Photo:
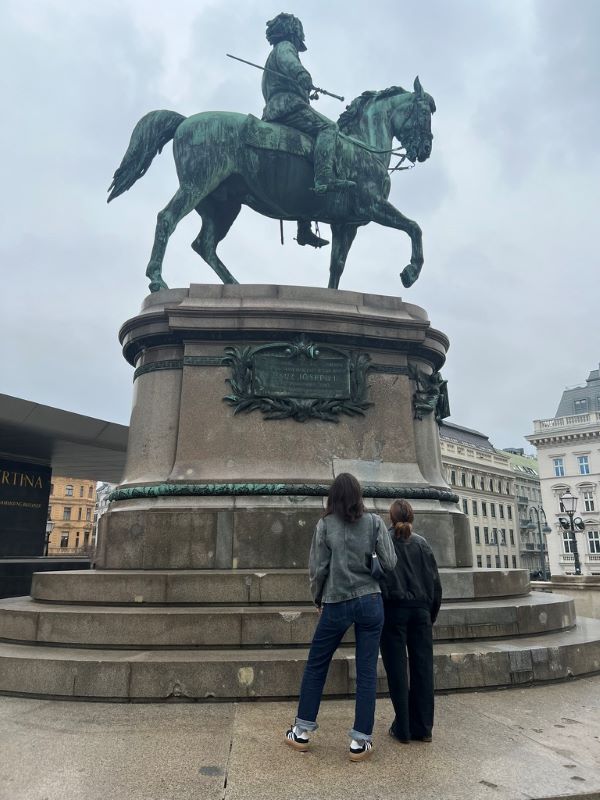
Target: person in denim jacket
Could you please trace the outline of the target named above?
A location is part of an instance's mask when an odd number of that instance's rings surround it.
[[[376,693],[378,648],[383,624],[383,605],[379,583],[371,576],[371,555],[375,552],[384,570],[393,570],[397,559],[390,535],[381,517],[365,512],[360,484],[350,473],[341,473],[334,481],[329,491],[326,510],[315,528],[309,559],[309,573],[311,592],[320,617],[312,642],[302,681],[298,710],[295,723],[286,733],[285,742],[295,750],[307,751],[310,733],[318,728],[316,720],[330,662],[346,631],[354,623],[356,643],[356,704],[354,725],[350,733],[350,759],[357,762],[371,755]]]

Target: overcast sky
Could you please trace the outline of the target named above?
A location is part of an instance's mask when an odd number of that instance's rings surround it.
[[[416,74],[437,103],[431,160],[394,177],[390,200],[424,229],[425,266],[418,282],[406,291],[398,275],[410,256],[410,242],[404,234],[372,224],[358,232],[340,288],[396,295],[426,308],[433,325],[447,333],[452,343],[444,373],[449,382],[452,421],[487,433],[496,446],[527,446],[522,436],[532,431],[532,419],[554,416],[564,386],[582,383],[600,359],[598,257],[600,162],[600,4],[599,0],[377,0],[373,2],[302,0],[286,7],[260,0],[238,3],[197,0],[80,0],[4,0],[0,5],[0,80],[3,109],[0,136],[2,186],[0,323],[1,392],[125,424],[129,420],[132,370],[121,357],[117,333],[122,322],[136,313],[148,287],[145,274],[157,214],[178,187],[169,144],[134,188],[107,207],[105,193],[138,119],[151,109],[168,108],[184,114],[221,109],[261,114],[260,73],[224,58],[227,51],[263,64],[269,49],[264,37],[265,21],[285,9],[303,20],[308,50],[302,57],[315,83],[347,97],[396,84],[410,89]],[[218,252],[241,283],[296,283],[327,286],[329,247],[319,252],[295,245],[293,224],[287,222],[285,250],[279,243],[278,223],[244,210]],[[170,287],[216,281],[214,273],[189,247],[200,226],[194,213],[180,224],[168,247],[163,273]],[[344,108],[336,100],[320,99],[318,109],[335,118]]]

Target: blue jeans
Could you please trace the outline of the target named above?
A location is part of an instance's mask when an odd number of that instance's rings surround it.
[[[355,625],[356,651],[356,698],[354,726],[349,735],[358,742],[371,740],[375,712],[378,652],[383,622],[383,605],[381,594],[376,593],[337,603],[325,603],[312,643],[302,681],[296,724],[299,730],[312,731],[318,728],[316,721],[323,690],[331,660],[345,633],[351,625]]]

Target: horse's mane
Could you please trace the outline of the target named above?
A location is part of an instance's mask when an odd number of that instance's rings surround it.
[[[362,114],[366,105],[374,99],[381,99],[399,94],[409,93],[404,88],[397,86],[392,86],[379,91],[369,90],[364,92],[350,103],[338,118],[338,125],[341,131],[347,130]]]

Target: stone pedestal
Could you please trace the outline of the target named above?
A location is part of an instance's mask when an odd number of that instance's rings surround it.
[[[362,483],[368,507],[385,515],[393,498],[407,497],[416,509],[416,529],[428,538],[440,563],[444,600],[434,631],[435,687],[448,690],[514,685],[584,674],[600,669],[600,621],[575,619],[573,599],[556,594],[530,594],[526,570],[473,570],[468,524],[443,476],[436,423],[432,413],[414,414],[415,381],[443,366],[448,340],[430,325],[424,310],[395,298],[319,289],[269,286],[193,286],[188,290],[165,290],[147,298],[140,314],[126,323],[120,333],[125,355],[134,368],[134,397],[126,473],[103,520],[96,570],[35,574],[30,597],[0,601],[0,693],[123,700],[286,698],[297,693],[317,617],[310,599],[306,567],[312,533],[333,476],[345,470],[354,473]],[[353,632],[349,631],[333,660],[325,690],[327,697],[352,694],[356,684]],[[382,671],[378,689],[387,690]],[[279,391],[294,384],[294,394]]]
[[[133,408],[125,476],[108,513],[103,517],[97,568],[119,569],[291,568],[305,566],[312,533],[332,477],[349,470],[362,482],[369,507],[385,515],[394,497],[409,497],[417,513],[419,530],[429,538],[441,566],[468,567],[472,562],[468,527],[443,476],[436,423],[432,413],[415,420],[413,370],[429,374],[443,365],[449,340],[430,326],[425,310],[392,297],[304,287],[192,285],[189,290],[164,290],[147,298],[140,314],[124,325],[120,333],[125,356],[135,368]],[[309,382],[300,386],[301,396],[291,400],[260,386],[260,359],[276,366],[275,380],[293,392],[304,372]],[[339,371],[348,368],[350,397],[335,396]],[[237,385],[238,402],[223,399],[236,394],[236,377],[247,364],[245,388]],[[287,413],[307,418],[267,418]],[[252,401],[261,407],[247,411]]]

